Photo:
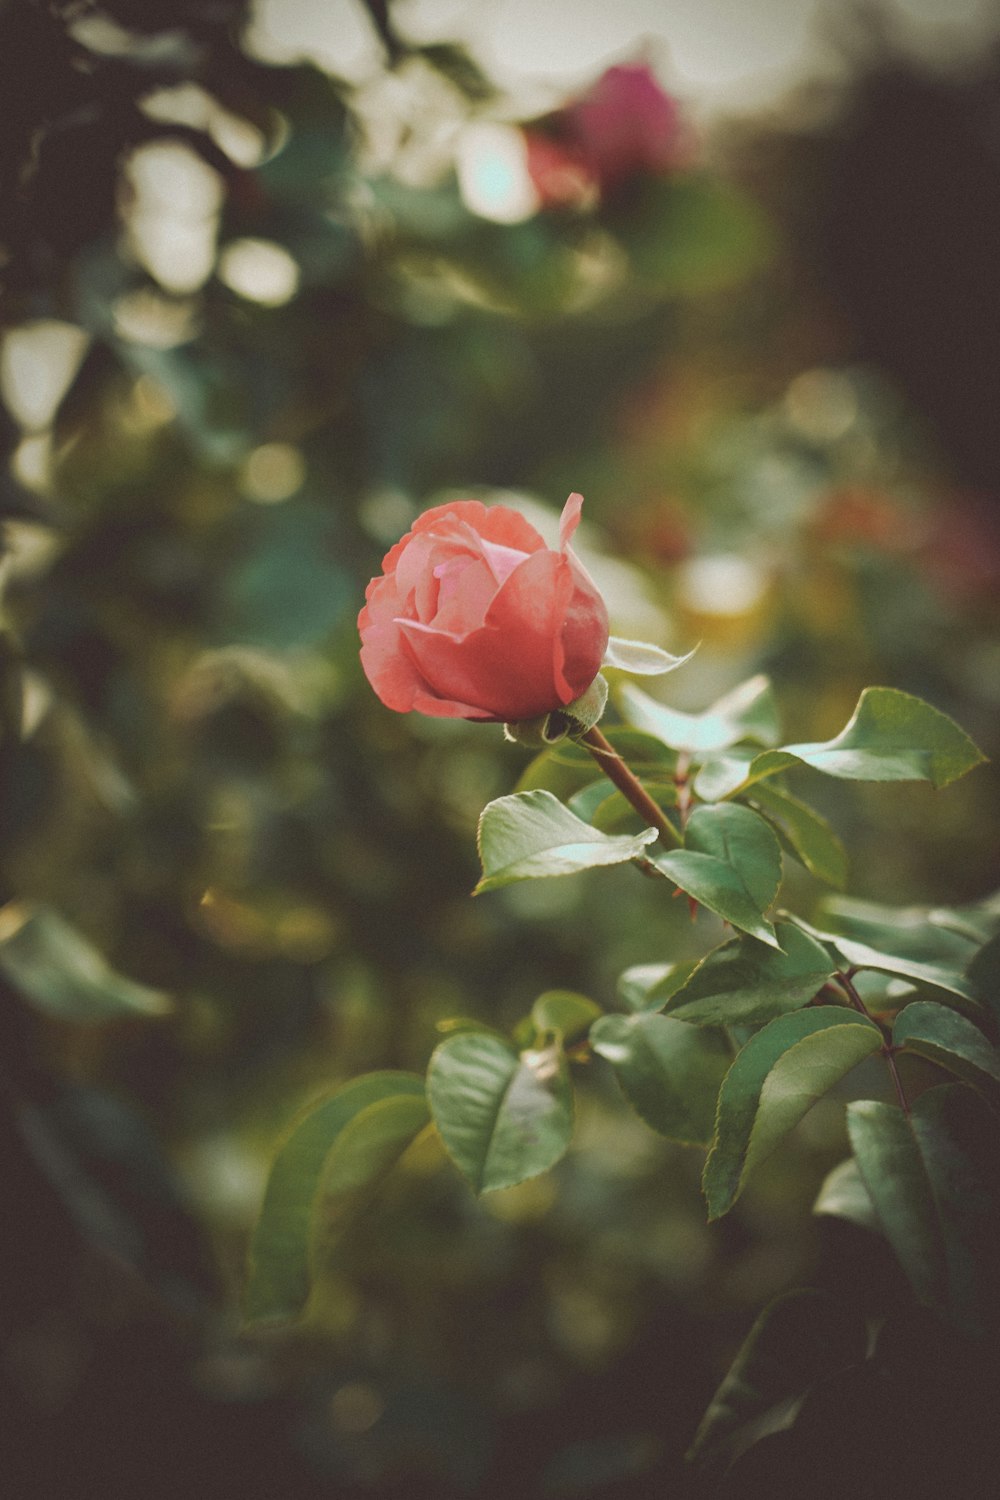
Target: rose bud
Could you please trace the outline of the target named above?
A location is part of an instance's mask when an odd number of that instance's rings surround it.
[[[427,510],[383,559],[383,575],[370,581],[358,622],[363,670],[384,705],[397,711],[496,722],[531,720],[574,703],[598,676],[608,639],[608,614],[601,595],[568,544],[581,518],[582,496],[573,493],[562,510],[559,550],[551,550],[521,514],[501,505],[489,507],[471,499]]]

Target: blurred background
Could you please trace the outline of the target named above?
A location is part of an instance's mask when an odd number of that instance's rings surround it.
[[[1000,737],[1000,10],[985,0],[757,0],[105,0],[0,0],[0,404],[3,635],[0,639],[0,923],[4,1159],[10,1163],[0,1299],[9,1495],[600,1496],[668,1494],[701,1411],[757,1312],[773,1295],[822,1274],[828,1247],[809,1210],[822,1176],[845,1154],[842,1107],[820,1104],[723,1223],[705,1227],[699,1153],[665,1144],[630,1115],[598,1065],[582,1070],[576,1142],[554,1174],[480,1201],[430,1152],[343,1247],[309,1328],[243,1329],[238,1305],[246,1252],[275,1140],[310,1096],[372,1067],[423,1070],[443,1019],[463,1014],[510,1027],[548,987],[574,987],[611,1006],[621,968],[702,951],[685,914],[627,868],[513,888],[475,900],[475,823],[484,801],[512,790],[527,757],[495,728],[390,714],[359,673],[355,621],[367,580],[419,510],[456,494],[517,504],[544,530],[573,489],[587,497],[580,548],[607,596],[616,632],[699,655],[668,682],[672,703],[697,710],[756,670],[772,673],[791,740],[836,733],[869,682],[913,690],[953,715],[994,758]],[[848,843],[851,894],[896,903],[962,903],[1000,885],[996,772],[987,767],[944,793],[811,780],[807,791]],[[820,889],[790,869],[787,899],[807,915]]]

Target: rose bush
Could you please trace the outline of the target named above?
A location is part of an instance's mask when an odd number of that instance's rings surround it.
[[[559,550],[549,549],[537,531],[519,513],[501,505],[488,507],[475,500],[457,501],[428,510],[383,559],[383,574],[370,582],[358,621],[363,670],[383,704],[396,711],[497,722],[527,720],[567,706],[585,692],[599,672],[608,640],[608,614],[601,595],[569,545],[580,518],[583,497],[573,493],[562,510]]]

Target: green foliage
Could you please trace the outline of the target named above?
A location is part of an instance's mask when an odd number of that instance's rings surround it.
[[[971,1021],[944,1005],[931,1001],[913,1001],[901,1010],[893,1025],[893,1045],[924,1056],[964,1081],[983,1091],[995,1103],[1000,1102],[1000,1053]]]
[[[775,947],[779,946],[772,923],[763,915],[776,897],[781,877],[781,856],[777,838],[767,823],[749,809],[735,804],[697,807],[687,824],[684,850],[650,851],[650,857],[658,870],[703,905],[739,929]]]
[[[557,1033],[563,1044],[569,1046],[587,1034],[592,1022],[602,1015],[601,1009],[590,999],[575,992],[564,990],[551,990],[540,995],[533,1006],[530,1018],[538,1034]]]
[[[670,748],[699,756],[705,756],[745,741],[766,746],[775,745],[780,737],[780,726],[770,681],[762,674],[745,682],[700,714],[694,715],[679,712],[657,702],[632,685],[624,684],[619,691],[621,704],[630,723],[659,739]]]
[[[840,839],[825,819],[813,809],[783,788],[762,781],[753,786],[750,801],[775,828],[784,844],[813,875],[838,889],[846,883],[848,870],[846,851]]]
[[[557,1043],[519,1053],[503,1040],[484,1033],[465,1033],[442,1042],[431,1057],[427,1078],[428,1097],[434,1121],[448,1154],[478,1194],[512,1186],[550,1168],[566,1151],[572,1134],[573,1104],[565,1059]]]
[[[934,1309],[972,1337],[992,1337],[998,1288],[995,1248],[1000,1222],[999,1187],[1000,1135],[995,1114],[971,1090],[957,1083],[928,1090],[915,1101],[908,1115],[895,1106],[871,1100],[859,1100],[847,1106],[848,1129],[859,1168],[883,1228],[919,1300]]]
[[[853,780],[884,782],[928,780],[935,788],[943,788],[983,762],[985,757],[968,736],[948,716],[919,699],[897,690],[882,687],[865,689],[847,726],[830,741],[790,745],[754,756],[747,765],[736,762],[711,764],[696,787],[703,796],[709,784],[714,798],[732,796],[764,778],[801,764],[832,776]]]
[[[75,1022],[98,1023],[122,1017],[160,1016],[170,1011],[171,1005],[166,995],[114,972],[95,948],[54,910],[45,906],[19,904],[6,906],[0,914],[0,972],[31,1005],[56,1017]]]
[[[881,1228],[875,1208],[855,1157],[851,1156],[838,1164],[825,1178],[813,1206],[813,1213],[819,1216],[826,1215],[847,1220],[866,1230],[880,1234]]]
[[[244,1305],[248,1319],[287,1319],[297,1316],[305,1307],[313,1281],[315,1253],[327,1255],[330,1238],[346,1223],[428,1119],[422,1078],[407,1073],[379,1072],[353,1080],[311,1107],[296,1121],[277,1150],[251,1246]],[[348,1128],[352,1132],[333,1154]]]
[[[707,955],[684,982],[665,999],[662,1008],[665,1013],[698,1025],[761,1024],[808,1003],[834,971],[833,962],[824,948],[791,923],[779,922],[774,930],[780,949],[776,951],[751,938],[737,937]]]
[[[657,835],[651,828],[636,836],[608,836],[581,821],[550,793],[544,790],[516,793],[489,803],[480,818],[478,840],[484,875],[476,888],[477,893],[500,887],[518,880],[575,873],[591,867],[620,863],[642,857],[645,848]]]
[[[817,1382],[834,1376],[863,1360],[869,1339],[864,1319],[857,1313],[846,1315],[844,1308],[824,1293],[810,1289],[786,1293],[762,1311],[706,1410],[689,1451],[689,1459],[708,1471],[722,1468],[767,1433],[776,1432],[789,1425],[806,1391]]]
[[[647,1124],[666,1137],[688,1144],[705,1144],[711,1139],[719,1088],[731,1058],[730,1048],[721,1033],[703,1029],[648,1011],[629,1016],[607,1015],[591,1027],[591,1043],[595,1052],[610,1063],[627,1101]]]
[[[838,1007],[827,1006],[798,1011],[772,1021],[746,1043],[728,1071],[720,1092],[715,1134],[705,1167],[703,1183],[710,1219],[727,1213],[739,1195],[750,1171],[770,1154],[813,1104],[859,1063],[882,1045],[881,1033],[871,1021]]]

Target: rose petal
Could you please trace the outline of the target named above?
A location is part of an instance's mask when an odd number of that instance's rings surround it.
[[[575,492],[570,494],[564,506],[560,519],[560,550],[566,550],[576,530],[580,520],[583,503],[583,496]]]
[[[497,583],[491,570],[483,558],[460,555],[438,565],[434,570],[439,586],[437,611],[427,623],[431,624],[435,629],[462,636],[482,626],[488,609],[497,590]]]
[[[493,599],[484,627],[460,639],[414,622],[400,621],[400,630],[419,673],[439,697],[473,704],[500,721],[535,717],[571,700],[557,688],[555,656],[563,650],[559,638],[564,613],[573,593],[573,577],[566,558],[545,549],[532,555],[512,573]]]

